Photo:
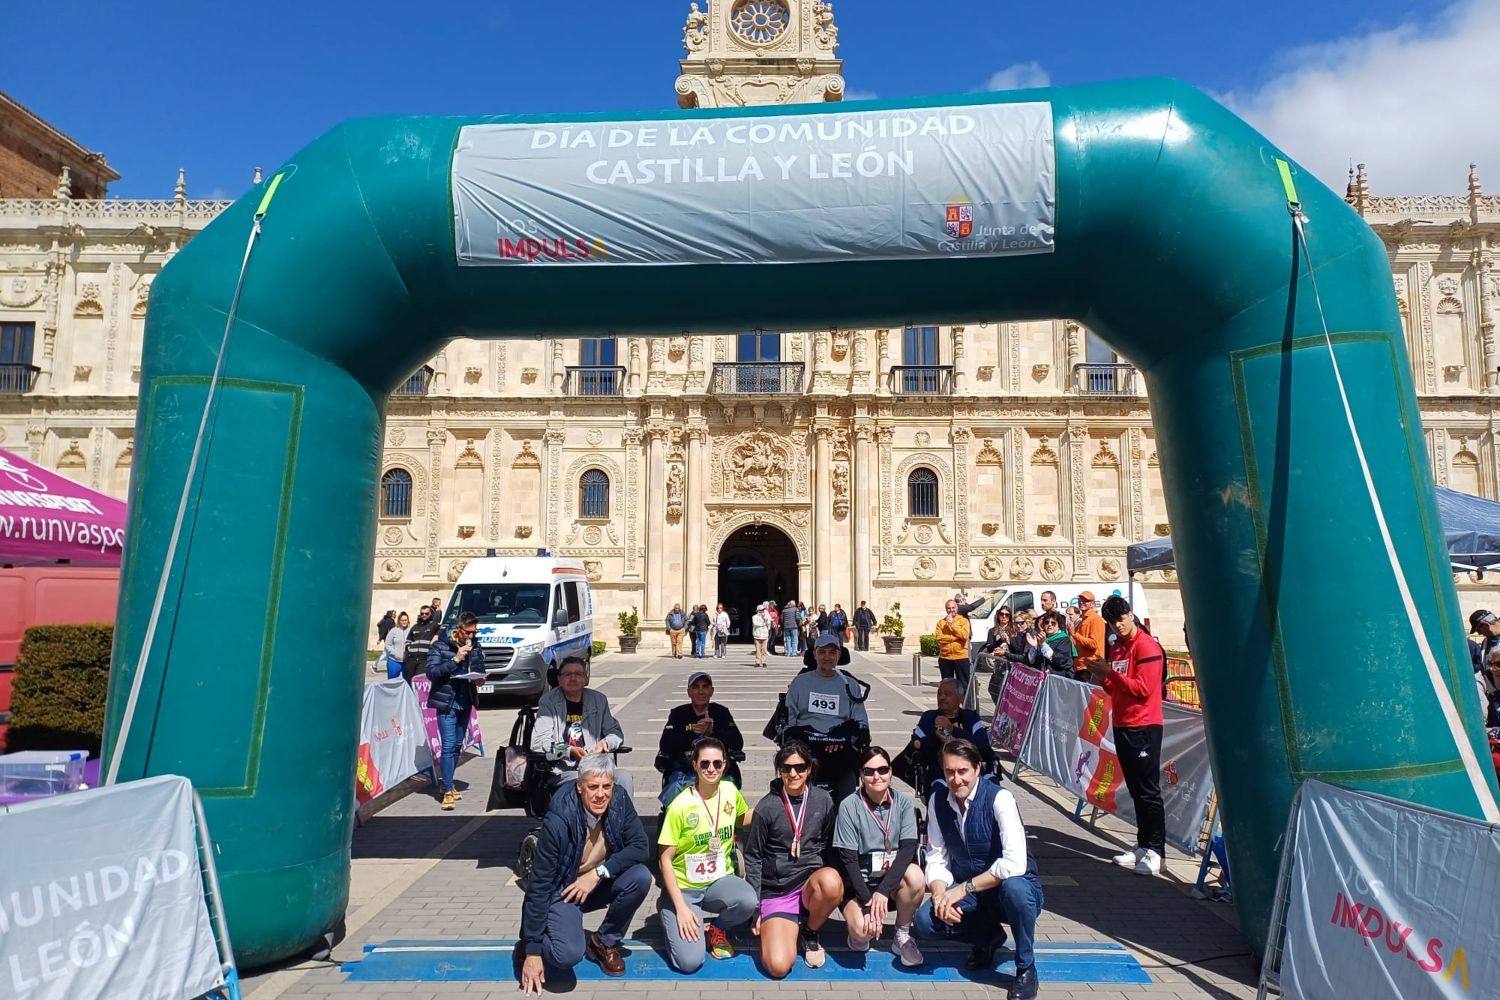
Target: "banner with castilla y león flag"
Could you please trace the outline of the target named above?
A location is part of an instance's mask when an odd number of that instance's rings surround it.
[[[1113,740],[1109,697],[1101,688],[1060,676],[1050,676],[1040,689],[1037,708],[1025,733],[1018,758],[1023,766],[1046,775],[1091,805],[1133,824],[1136,816]],[[1196,855],[1213,785],[1202,713],[1164,703],[1161,789],[1166,813],[1166,841],[1186,853]]]

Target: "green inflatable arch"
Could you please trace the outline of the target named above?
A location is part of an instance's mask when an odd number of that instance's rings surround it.
[[[1204,94],[1171,80],[950,99],[609,118],[386,118],[351,121],[322,136],[282,168],[246,278],[180,541],[166,566],[174,521],[261,190],[235,204],[179,253],[154,284],[147,326],[127,552],[107,728],[121,778],[183,773],[205,796],[235,947],[248,966],[302,951],[339,922],[347,903],[353,788],[385,397],[450,338],[660,334],[762,327],[796,329],[1076,317],[1145,373],[1242,920],[1252,944],[1264,945],[1282,830],[1296,784],[1315,776],[1474,816],[1493,816],[1494,784],[1475,724],[1477,705],[1383,244],[1337,196],[1291,166],[1308,221],[1306,256],[1297,244],[1276,148]],[[1310,278],[1314,278],[1397,559],[1389,561],[1345,418]],[[165,568],[159,619],[128,725],[125,709]],[[1412,632],[1394,566],[1401,566],[1424,636]]]

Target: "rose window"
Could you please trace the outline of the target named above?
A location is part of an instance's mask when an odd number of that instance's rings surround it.
[[[753,44],[767,44],[777,39],[786,31],[790,18],[789,10],[783,0],[741,0],[734,7],[730,15],[730,26],[737,36]]]

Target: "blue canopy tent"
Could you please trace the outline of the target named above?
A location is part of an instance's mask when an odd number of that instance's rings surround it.
[[[1500,564],[1500,503],[1442,487],[1436,487],[1437,503],[1452,567],[1457,572],[1482,571]],[[1127,569],[1130,574],[1147,571],[1174,569],[1175,563],[1171,537],[1160,537],[1130,545],[1127,554]]]

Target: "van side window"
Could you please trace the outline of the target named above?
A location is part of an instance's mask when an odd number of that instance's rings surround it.
[[[1007,602],[1013,616],[1019,612],[1032,610],[1034,605],[1033,593],[1029,590],[1019,590],[1011,594]]]
[[[570,581],[563,584],[563,589],[566,596],[566,605],[568,612],[568,620],[570,624],[579,622],[582,616],[581,609],[581,600],[578,583]]]

